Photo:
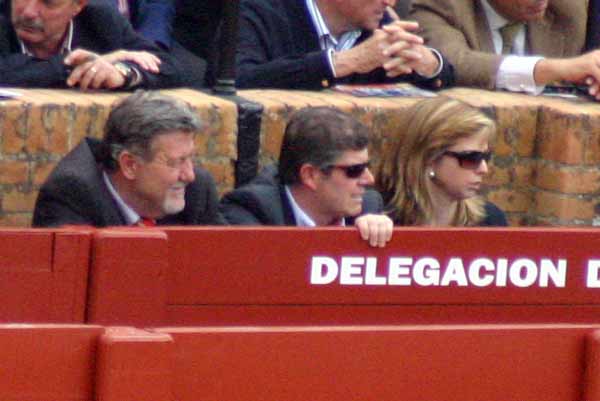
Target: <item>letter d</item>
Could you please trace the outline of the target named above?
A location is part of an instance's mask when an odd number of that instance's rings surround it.
[[[338,276],[339,269],[338,265],[334,259],[327,257],[316,256],[312,258],[311,265],[311,270],[310,283],[313,284],[323,285],[332,283]]]
[[[600,269],[600,260],[596,259],[588,260],[587,277],[586,286],[589,288],[600,288],[600,280],[598,276],[598,273]]]

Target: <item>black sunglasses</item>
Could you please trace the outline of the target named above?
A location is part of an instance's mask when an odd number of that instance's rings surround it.
[[[364,172],[370,166],[370,162],[363,163],[350,165],[330,165],[326,166],[323,170],[339,169],[343,171],[347,178],[357,178],[361,176]]]
[[[456,158],[459,164],[462,168],[475,170],[479,167],[482,161],[489,162],[491,158],[492,154],[490,151],[483,152],[479,151],[467,151],[461,152],[445,151],[443,155],[448,155]]]

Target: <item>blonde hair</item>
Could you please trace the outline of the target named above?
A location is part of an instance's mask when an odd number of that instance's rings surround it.
[[[460,101],[440,96],[420,101],[405,112],[404,133],[399,133],[392,138],[392,143],[385,146],[377,173],[376,186],[384,195],[387,210],[394,222],[403,225],[425,225],[431,222],[434,210],[431,197],[426,182],[426,168],[429,162],[438,158],[458,140],[480,134],[486,135],[489,143],[494,141],[496,129],[496,123],[479,110]],[[457,226],[475,225],[485,216],[484,207],[485,202],[480,196],[458,200],[458,206],[452,225]]]

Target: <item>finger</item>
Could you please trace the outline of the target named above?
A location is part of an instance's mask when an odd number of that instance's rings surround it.
[[[414,21],[398,20],[383,26],[382,29],[389,33],[400,30],[412,32],[418,32],[420,27],[418,22]]]
[[[387,32],[389,36],[387,41],[394,42],[401,41],[406,42],[412,45],[420,45],[424,44],[424,39],[417,35],[408,31],[402,30],[396,30],[398,31]]]
[[[96,57],[95,53],[82,49],[76,49],[68,54],[64,59],[64,63],[67,65],[75,66],[91,61]]]
[[[78,85],[82,77],[89,67],[89,63],[85,63],[79,65],[73,69],[67,80],[67,85],[71,87]]]
[[[386,47],[383,51],[384,56],[393,57],[397,55],[402,51],[406,49],[410,48],[410,44],[404,41],[398,41]]]
[[[100,89],[105,87],[105,83],[110,73],[110,70],[103,68],[100,70],[96,71],[91,80],[89,84],[88,88],[93,89]]]
[[[368,220],[362,219],[360,219],[360,218],[356,220],[356,225],[359,231],[360,235],[363,240],[369,240],[369,229]]]
[[[407,65],[406,60],[400,57],[397,57],[383,64],[383,67],[386,72],[387,76],[392,77],[405,74],[409,74],[413,72],[413,68],[411,66]]]
[[[387,6],[386,9],[387,12],[393,21],[400,21],[400,17],[399,16],[396,12],[391,6]]]
[[[79,84],[80,89],[85,90],[87,90],[95,76],[98,72],[98,67],[97,67],[92,64],[82,75]]]

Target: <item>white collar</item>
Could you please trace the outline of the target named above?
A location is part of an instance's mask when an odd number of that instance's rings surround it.
[[[59,54],[68,54],[72,50],[73,28],[73,21],[71,20],[67,29],[67,34],[60,48]],[[21,49],[22,54],[25,54],[34,57],[33,53],[26,47],[25,43],[18,39]]]
[[[140,215],[136,212],[128,205],[125,202],[114,187],[107,173],[104,171],[102,172],[104,181],[109,191],[116,203],[118,207],[124,218],[127,225],[133,225],[137,223],[140,219]]]

